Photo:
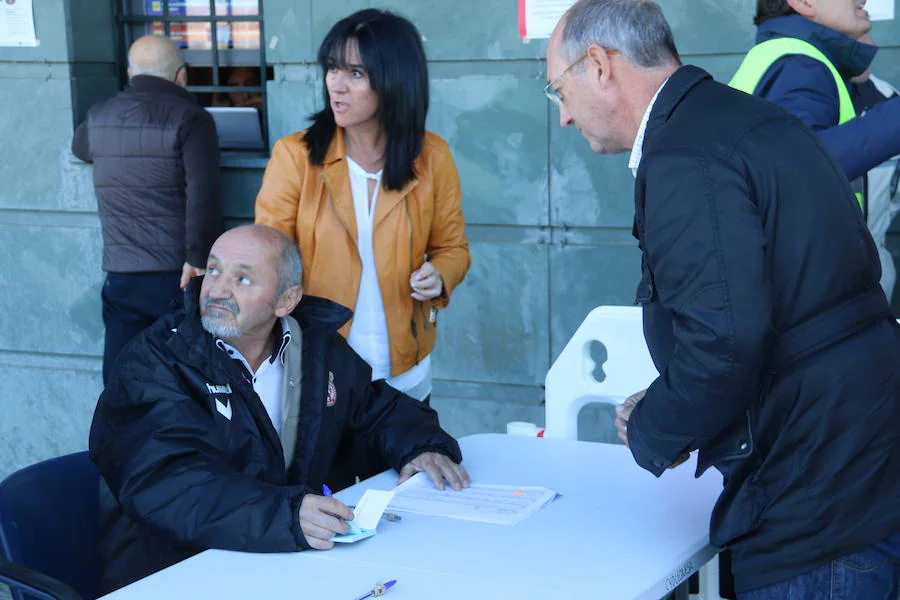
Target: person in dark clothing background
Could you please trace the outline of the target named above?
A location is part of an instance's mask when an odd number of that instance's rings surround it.
[[[103,380],[106,385],[116,356],[130,339],[182,302],[182,292],[192,277],[202,274],[210,246],[223,229],[218,169],[219,150],[214,121],[186,89],[186,70],[179,49],[166,37],[150,35],[137,39],[128,51],[130,86],[112,98],[92,107],[74,135],[71,149],[78,158],[94,164],[93,177],[103,237],[103,269],[106,273],[102,294],[104,333]]]
[[[775,103],[792,113],[820,136],[854,185],[856,191],[862,193],[865,186],[860,179],[870,170],[900,152],[900,98],[888,101],[859,116],[853,105],[850,92],[851,79],[863,73],[870,65],[878,50],[877,46],[858,41],[872,26],[863,0],[758,0],[755,22],[758,27],[757,44],[749,53],[732,82],[732,86]]]
[[[886,244],[886,235],[893,220],[900,208],[900,196],[897,192],[900,175],[900,154],[869,171],[866,176],[867,224],[877,246],[881,262],[882,273],[880,282],[889,300],[892,298],[896,277],[896,270],[892,256]],[[864,114],[874,107],[888,100],[900,97],[900,92],[888,82],[879,78],[867,69],[862,75],[853,78],[850,92],[857,114]],[[863,43],[874,44],[874,40],[867,34],[860,39]]]
[[[229,230],[218,239],[211,250],[205,276],[191,283],[185,308],[165,317],[139,335],[124,349],[96,409],[90,435],[90,451],[105,484],[101,494],[101,554],[104,564],[103,588],[109,592],[208,548],[253,552],[285,552],[333,547],[332,536],[346,532],[354,513],[336,498],[322,496],[323,483],[336,490],[346,483],[333,480],[331,471],[351,436],[386,468],[398,469],[401,483],[419,471],[427,471],[438,487],[466,488],[468,479],[457,442],[440,428],[436,412],[380,381],[371,382],[370,368],[337,332],[352,312],[330,300],[302,295],[300,254],[295,242],[279,231],[260,224]]]
[[[642,272],[635,300],[643,307],[645,339],[660,376],[617,408],[616,427],[639,465],[658,476],[698,449],[698,475],[711,466],[722,472],[724,487],[711,516],[710,539],[714,546],[732,548],[736,591],[741,600],[796,599],[896,600],[900,557],[900,332],[879,284],[878,254],[845,174],[821,140],[797,118],[776,105],[717,83],[704,70],[681,64],[672,33],[658,5],[648,0],[580,0],[563,17],[548,43],[547,96],[559,105],[561,126],[575,125],[596,153],[632,152],[629,165],[636,177],[634,233],[642,253]]]

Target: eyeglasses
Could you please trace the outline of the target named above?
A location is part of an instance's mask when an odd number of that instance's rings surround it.
[[[571,70],[586,59],[589,53],[585,52],[576,60],[563,70],[560,74],[544,87],[544,93],[550,101],[559,106],[563,103],[563,99],[560,93],[554,86]],[[606,49],[607,54],[618,54],[617,50]]]

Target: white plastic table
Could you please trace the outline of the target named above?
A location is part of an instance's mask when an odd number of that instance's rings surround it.
[[[483,598],[498,599],[598,598],[620,600],[661,598],[716,554],[707,542],[711,509],[721,489],[721,477],[712,469],[699,479],[693,479],[694,459],[657,479],[637,466],[626,448],[618,445],[482,433],[461,440],[465,466],[475,481],[497,484],[544,486],[558,491],[561,496],[533,516],[515,525],[497,525],[407,514],[398,522],[381,521],[376,537],[325,552],[310,551],[287,554],[253,554],[211,550],[202,553],[107,596],[110,600],[201,598],[229,599],[272,598],[353,600],[378,582],[397,578],[398,584],[385,596],[386,600]],[[366,489],[392,489],[398,476],[391,470],[335,495],[344,502],[354,504]]]

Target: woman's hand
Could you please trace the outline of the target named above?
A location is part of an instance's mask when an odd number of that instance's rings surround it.
[[[441,275],[431,262],[425,262],[420,269],[412,273],[410,280],[410,284],[413,291],[411,295],[415,300],[424,301],[430,300],[440,295],[443,290],[443,281]]]

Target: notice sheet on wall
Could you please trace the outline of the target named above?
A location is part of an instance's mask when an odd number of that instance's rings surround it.
[[[524,39],[536,39],[549,38],[553,29],[565,12],[574,4],[576,0],[518,0],[519,36]]]
[[[35,32],[32,0],[0,0],[0,46],[31,47],[38,45]]]

